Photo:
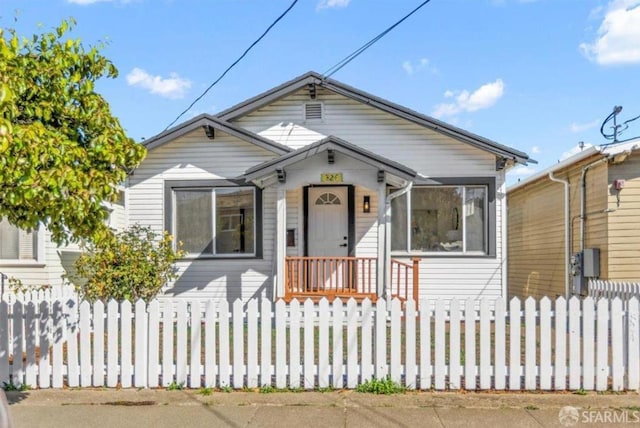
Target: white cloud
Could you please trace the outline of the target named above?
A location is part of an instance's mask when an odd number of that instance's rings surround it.
[[[343,8],[348,6],[351,0],[320,0],[316,8],[318,10],[322,9],[337,8]]]
[[[520,165],[508,171],[507,173],[512,176],[521,177],[528,176],[538,171],[537,170],[537,169],[530,166]]]
[[[438,104],[432,114],[437,118],[454,115],[463,112],[471,112],[491,107],[503,96],[505,85],[501,78],[495,81],[483,85],[472,93],[467,90],[459,91],[453,91],[447,90],[444,94],[444,98],[453,98],[455,102],[449,103],[444,103]]]
[[[539,154],[541,151],[539,147],[540,146],[533,146],[531,150],[532,154]]]
[[[412,75],[422,70],[427,69],[434,74],[438,72],[434,67],[430,67],[429,59],[425,58],[421,58],[415,65],[409,60],[407,60],[402,63],[402,67],[408,75]]]
[[[599,28],[597,38],[591,43],[582,43],[579,47],[583,54],[589,59],[601,65],[612,65],[640,63],[640,0],[614,0],[609,3],[607,11]]]
[[[571,123],[570,127],[569,128],[571,132],[576,133],[580,133],[590,129],[596,128],[598,126],[599,122],[598,120],[596,120],[586,123],[579,123],[575,122]]]
[[[171,73],[167,79],[160,76],[155,76],[148,73],[144,70],[136,67],[126,77],[127,83],[131,86],[139,87],[148,90],[150,93],[159,95],[166,98],[175,99],[184,97],[186,91],[190,88],[192,84],[190,80],[181,78],[177,73]]]
[[[585,143],[582,149],[579,144],[578,144],[569,150],[564,152],[560,157],[560,161],[562,161],[581,152],[582,151],[589,148],[593,146],[591,145],[593,144]]]

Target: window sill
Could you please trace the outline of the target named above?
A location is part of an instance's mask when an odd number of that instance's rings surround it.
[[[213,261],[217,260],[221,261],[232,260],[251,260],[262,259],[262,256],[254,255],[219,255],[189,255],[178,260],[178,262],[183,261],[199,261],[204,260]]]
[[[419,252],[415,251],[413,252],[391,251],[391,257],[411,257],[434,258],[484,258],[491,259],[496,258],[496,254],[478,253],[480,252],[475,253],[467,252],[468,253],[456,252]]]
[[[14,268],[42,268],[46,266],[46,264],[35,260],[0,260],[0,268],[7,268],[5,267]]]

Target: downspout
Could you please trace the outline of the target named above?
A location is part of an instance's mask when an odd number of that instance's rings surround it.
[[[553,172],[549,172],[548,176],[551,181],[563,184],[564,186],[564,208],[565,230],[565,298],[569,298],[570,289],[569,278],[570,252],[570,221],[569,198],[569,184],[568,180],[554,177]]]
[[[384,287],[384,297],[386,298],[390,297],[388,292],[391,282],[391,260],[390,256],[391,250],[391,201],[396,198],[401,196],[409,192],[413,185],[412,181],[408,180],[406,184],[399,190],[388,195],[385,201],[385,238],[384,261],[384,276],[385,280]]]

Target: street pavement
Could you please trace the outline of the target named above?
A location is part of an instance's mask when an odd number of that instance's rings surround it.
[[[605,394],[590,393],[583,395],[564,393],[436,392],[413,392],[385,396],[346,391],[316,392],[213,392],[206,396],[195,390],[133,389],[125,390],[85,389],[37,390],[21,392],[6,392],[13,428],[63,427],[67,428],[144,427],[162,428],[201,427],[431,427],[495,427],[640,426],[640,397],[639,393]]]

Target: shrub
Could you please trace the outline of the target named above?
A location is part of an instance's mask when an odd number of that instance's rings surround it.
[[[154,298],[167,282],[177,277],[174,261],[184,255],[181,250],[174,250],[172,242],[173,238],[166,232],[160,236],[147,227],[135,225],[126,230],[86,247],[83,252],[74,263],[75,272],[67,276],[81,297],[89,301],[114,299],[120,301],[125,300],[134,301],[141,299],[148,301]]]

